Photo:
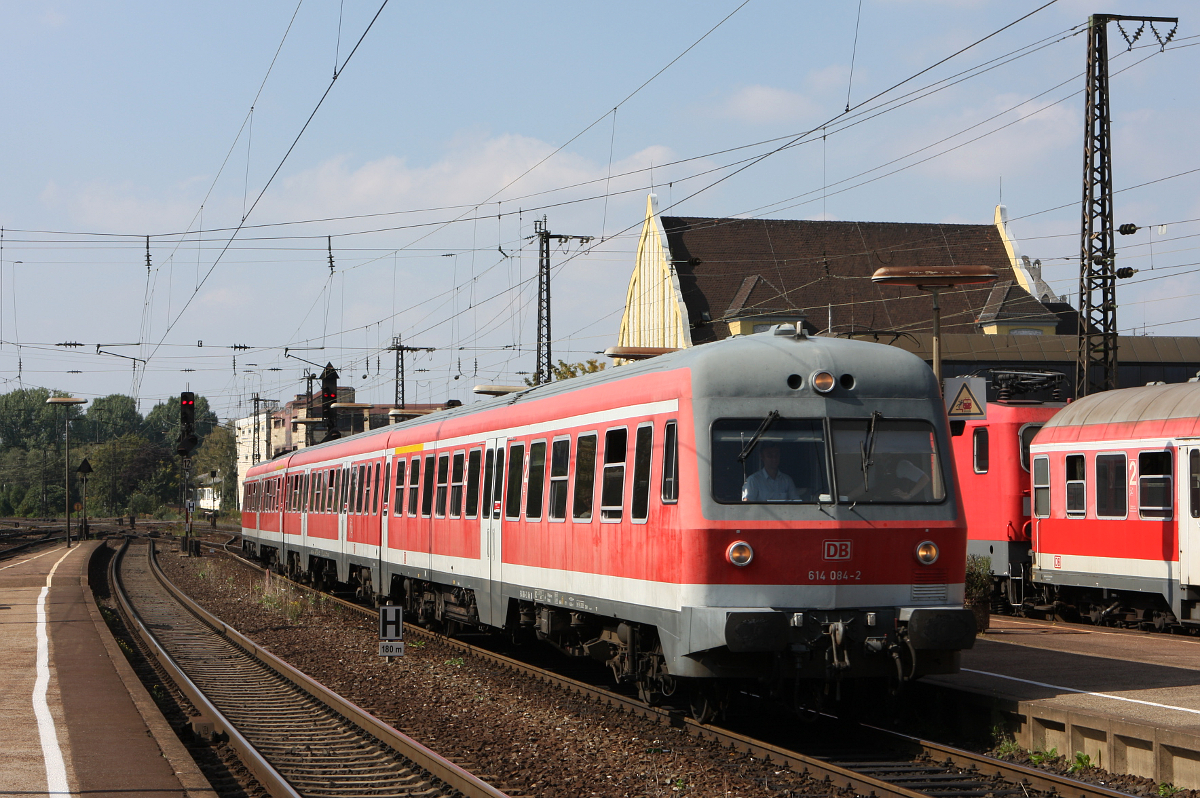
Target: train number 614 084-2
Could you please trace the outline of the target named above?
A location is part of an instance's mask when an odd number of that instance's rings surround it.
[[[861,579],[861,571],[847,571],[835,570],[827,571],[809,570],[808,575],[809,581],[823,582],[826,581],[857,581]]]

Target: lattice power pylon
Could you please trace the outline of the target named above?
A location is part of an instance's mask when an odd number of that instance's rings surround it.
[[[1081,396],[1118,387],[1116,272],[1115,261],[1107,29],[1109,21],[1133,21],[1143,25],[1131,36],[1123,33],[1130,48],[1149,22],[1162,47],[1174,36],[1174,29],[1163,39],[1153,27],[1156,22],[1177,24],[1178,19],[1098,14],[1089,19],[1088,38],[1083,187],[1079,317],[1076,395]]]

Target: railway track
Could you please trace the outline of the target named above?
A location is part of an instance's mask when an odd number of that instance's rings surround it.
[[[855,726],[848,735],[829,734],[841,741],[812,754],[795,749],[812,745],[798,740],[793,746],[787,734],[771,742],[728,729],[695,722],[681,710],[649,706],[639,700],[520,661],[494,651],[406,624],[405,637],[427,640],[463,655],[480,658],[497,666],[523,674],[594,701],[652,719],[723,746],[827,781],[830,785],[881,798],[973,798],[1015,796],[1033,797],[1055,795],[1059,798],[1129,798],[1128,794],[1036,769],[868,725]],[[332,596],[327,599],[369,617],[375,617],[375,610]],[[263,570],[217,542],[213,545],[249,569]],[[299,589],[312,590],[299,583],[293,583]]]
[[[467,796],[471,798],[505,798],[505,794],[376,719],[264,651],[178,593],[163,577],[153,558],[152,544],[127,556],[128,542],[111,561],[109,578],[114,591],[133,627],[175,682],[218,733],[226,734],[247,767],[272,796],[336,798],[343,796]]]

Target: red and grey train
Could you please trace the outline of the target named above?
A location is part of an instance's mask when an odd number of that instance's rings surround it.
[[[966,534],[951,464],[949,432],[936,383],[927,365],[908,353],[872,343],[806,336],[789,324],[764,333],[737,337],[526,390],[293,452],[249,469],[245,484],[242,539],[249,555],[318,584],[343,583],[399,604],[418,622],[498,629],[548,641],[567,653],[599,659],[649,698],[687,686],[708,705],[734,680],[755,679],[781,691],[848,679],[903,679],[957,670],[959,651],[974,643],[974,617],[962,607]]]

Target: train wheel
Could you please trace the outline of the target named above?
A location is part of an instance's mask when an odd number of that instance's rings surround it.
[[[724,711],[727,698],[727,691],[716,683],[711,681],[694,686],[689,697],[689,715],[699,723],[708,724]]]

